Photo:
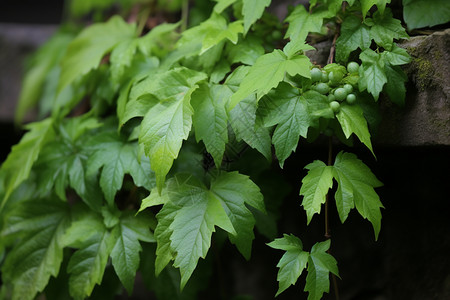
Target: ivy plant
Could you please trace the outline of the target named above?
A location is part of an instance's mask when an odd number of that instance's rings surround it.
[[[401,15],[395,17],[389,6],[390,1],[370,0],[310,0],[308,5],[290,7],[286,18],[280,19],[270,13],[271,0],[159,1],[152,0],[88,1],[75,0],[68,6],[70,18],[30,61],[16,115],[18,125],[32,108],[38,111],[35,122],[24,125],[27,131],[0,168],[0,228],[1,296],[7,299],[33,299],[42,293],[49,299],[64,292],[74,299],[96,298],[104,289],[103,296],[121,292],[123,287],[132,295],[136,272],[141,272],[159,299],[196,299],[196,285],[185,285],[201,277],[201,263],[210,253],[214,238],[229,240],[246,259],[251,259],[255,227],[267,240],[267,246],[283,252],[278,265],[279,294],[294,284],[303,272],[307,273],[304,288],[310,300],[319,299],[330,290],[330,276],[339,276],[337,257],[330,255],[331,238],[327,217],[324,237],[319,236],[310,250],[304,249],[301,239],[291,233],[278,234],[276,227],[277,199],[284,195],[265,185],[281,179],[265,173],[273,163],[281,172],[298,146],[328,138],[329,157],[297,168],[305,168],[297,201],[304,209],[308,223],[334,200],[340,221],[344,224],[350,213],[357,213],[372,224],[376,240],[380,232],[383,206],[376,191],[382,184],[363,161],[351,152],[333,150],[339,141],[345,145],[362,144],[375,157],[371,136],[379,122],[379,101],[391,101],[401,106],[405,103],[406,76],[401,66],[410,62],[410,55],[396,43],[408,37]],[[410,29],[448,22],[448,1],[415,1],[403,0],[404,19]],[[316,41],[330,40],[329,60],[323,64],[311,61],[309,54],[314,53]],[[427,18],[419,17],[419,12],[433,11]],[[251,161],[259,165],[245,174]],[[436,10],[434,4],[446,8]],[[82,22],[90,18],[89,26]],[[251,153],[242,160],[243,153]]]

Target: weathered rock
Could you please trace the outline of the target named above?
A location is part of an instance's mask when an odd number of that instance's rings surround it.
[[[385,102],[383,108],[383,119],[376,141],[381,144],[396,145],[450,145],[450,64],[450,54],[448,50],[450,46],[450,29],[425,36],[412,37],[409,41],[403,42],[400,46],[408,50],[412,58],[411,63],[404,68],[410,80],[407,86],[406,104],[404,108],[400,108]]]

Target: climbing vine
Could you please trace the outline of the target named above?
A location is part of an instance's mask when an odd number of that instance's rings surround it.
[[[199,277],[199,262],[208,256],[214,239],[228,239],[246,259],[251,259],[255,227],[266,239],[269,247],[283,251],[278,267],[279,294],[294,284],[303,272],[307,272],[304,290],[310,299],[319,299],[330,290],[330,276],[339,276],[337,257],[331,255],[332,238],[328,223],[328,203],[334,201],[340,221],[344,223],[350,213],[358,213],[372,224],[376,240],[380,231],[383,205],[375,189],[382,185],[366,164],[353,153],[332,151],[338,141],[348,146],[361,143],[376,157],[370,135],[379,123],[379,101],[390,101],[401,106],[405,103],[407,77],[401,66],[409,63],[410,55],[396,43],[409,37],[400,16],[395,17],[386,0],[311,0],[308,5],[291,7],[282,21],[270,13],[271,0],[159,1],[74,1],[67,7],[69,20],[33,57],[24,82],[16,117],[18,125],[32,108],[37,108],[36,122],[25,125],[27,132],[10,153],[0,170],[0,256],[2,280],[1,295],[7,299],[33,299],[42,292],[50,300],[63,290],[75,299],[113,296],[125,288],[131,296],[137,271],[154,282],[148,285],[160,299],[195,299],[198,290],[186,284]],[[296,167],[306,169],[296,201],[304,208],[308,225],[313,218],[324,218],[325,232],[309,250],[304,249],[301,239],[291,233],[278,233],[276,227],[277,206],[271,203],[284,195],[266,191],[279,187],[263,185],[280,179],[266,173],[272,163],[284,168],[295,149],[324,138],[328,140],[329,158]],[[449,21],[447,15],[431,8],[435,3],[403,0],[404,18],[410,30]],[[317,41],[330,40],[329,61],[324,65],[310,59]],[[434,17],[420,18],[417,13],[418,7],[433,11]],[[112,289],[107,286],[108,274],[117,274],[118,281]],[[249,175],[244,172],[252,161],[259,165]],[[170,278],[178,278],[176,289],[168,285]],[[81,25],[88,18],[94,23]]]

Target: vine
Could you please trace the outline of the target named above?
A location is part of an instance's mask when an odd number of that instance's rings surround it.
[[[39,120],[25,126],[28,131],[13,149],[0,169],[1,223],[0,251],[2,279],[1,296],[14,299],[34,299],[37,294],[55,295],[54,288],[66,288],[73,299],[95,298],[109,274],[115,273],[120,282],[107,295],[126,289],[132,295],[136,271],[153,282],[173,282],[173,276],[179,276],[177,292],[156,283],[149,284],[160,299],[176,299],[188,294],[194,298],[198,290],[186,284],[195,279],[200,259],[205,259],[215,238],[221,241],[228,239],[246,259],[250,259],[255,226],[268,241],[268,247],[284,251],[278,265],[278,295],[295,283],[306,268],[305,289],[309,299],[319,299],[330,290],[330,272],[337,300],[339,296],[337,283],[338,265],[330,250],[332,237],[329,222],[329,203],[334,199],[340,221],[344,223],[353,208],[373,225],[375,240],[380,233],[382,204],[375,189],[383,185],[365,164],[352,153],[341,151],[334,156],[333,145],[339,141],[348,146],[361,143],[375,156],[370,133],[377,126],[379,95],[399,105],[404,105],[407,78],[401,67],[411,61],[408,52],[395,43],[409,36],[387,5],[390,1],[362,0],[311,0],[309,4],[292,7],[283,23],[269,13],[270,0],[231,0],[199,1],[194,5],[188,1],[123,1],[71,1],[70,12],[72,21],[93,11],[96,19],[103,20],[88,26],[63,26],[36,54],[25,79],[16,116],[18,124],[31,108],[39,107]],[[280,180],[273,175],[261,180],[273,159],[282,169],[299,144],[315,141],[322,136],[328,137],[328,156],[326,162],[315,160],[307,165],[299,193],[308,224],[324,205],[325,238],[306,251],[300,238],[290,233],[276,239],[277,197],[262,192],[267,181]],[[310,43],[317,36],[333,39],[327,65],[314,65],[306,54],[316,49]],[[423,25],[417,18],[414,2],[403,0],[409,30]],[[117,14],[107,18],[111,3],[116,3],[129,22]],[[170,20],[178,16],[182,15],[179,23],[161,23],[161,15]],[[68,281],[61,287],[49,284],[52,280]],[[220,251],[219,241],[213,251]]]

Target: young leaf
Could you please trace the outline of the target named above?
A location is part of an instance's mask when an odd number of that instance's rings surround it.
[[[370,49],[366,49],[360,54],[360,58],[362,62],[362,64],[359,69],[359,73],[360,77],[359,82],[359,90],[362,91],[365,89],[374,96],[375,100],[378,100],[379,94],[382,90],[387,80],[384,67],[385,65],[385,61],[384,59],[385,55],[377,53]]]
[[[373,225],[375,236],[377,240],[381,224],[381,215],[380,208],[383,208],[378,196],[373,188],[382,186],[382,184],[364,163],[357,158],[355,154],[340,152],[336,158],[333,169],[333,175],[338,183],[338,189],[335,196],[337,208],[342,223],[345,221],[351,208],[355,206],[362,217],[369,220]]]
[[[112,264],[120,280],[130,295],[132,294],[135,276],[139,265],[140,259],[139,254],[142,250],[139,240],[146,242],[154,242],[155,240],[149,229],[150,225],[147,219],[142,215],[136,216],[136,217],[131,214],[127,214],[122,217],[121,218],[119,223],[113,230],[111,234],[117,238],[111,253]]]
[[[25,134],[17,145],[13,146],[8,156],[1,166],[1,170],[4,174],[5,182],[4,181],[5,192],[0,205],[0,212],[11,194],[22,182],[28,178],[33,165],[37,159],[43,146],[51,139],[54,134],[52,120],[50,119],[45,119],[45,120],[27,125],[27,127],[30,131]]]
[[[265,9],[265,7],[269,6],[271,2],[271,0],[243,0],[242,15],[243,13],[244,19],[244,33],[247,33],[253,23],[254,23],[262,16]]]
[[[37,201],[33,200],[18,206],[10,213],[7,225],[1,234],[2,239],[8,236],[22,237],[7,256],[2,267],[3,280],[12,284],[12,299],[16,300],[33,300],[38,292],[42,292],[47,285],[51,275],[57,277],[63,257],[63,244],[62,239],[64,232],[69,224],[69,215],[66,204],[59,201],[51,200],[43,200]]]
[[[114,48],[119,43],[125,40],[131,40],[135,35],[135,26],[131,24],[127,24],[120,16],[113,16],[108,22],[92,25],[84,30],[70,43],[61,63],[62,69],[58,89],[59,92],[63,91],[65,87],[69,85],[75,80],[86,74],[91,70],[97,68],[103,56]]]
[[[152,172],[148,158],[140,158],[138,154],[138,144],[127,142],[114,131],[99,135],[95,137],[95,152],[89,158],[87,162],[87,175],[96,174],[99,169],[102,168],[100,178],[100,185],[105,195],[107,202],[112,206],[114,202],[114,197],[117,191],[121,189],[123,180],[125,174],[130,174],[136,185],[144,187],[150,191],[155,185],[154,173]]]
[[[341,33],[336,42],[336,61],[341,62],[346,62],[348,59],[351,52],[359,48],[364,50],[370,47],[371,39],[369,28],[366,24],[362,22],[359,18],[353,15],[350,15],[344,19],[341,28]]]
[[[283,82],[273,93],[266,96],[261,103],[262,109],[264,114],[263,118],[265,126],[277,126],[273,134],[272,141],[275,147],[276,155],[279,161],[281,167],[283,167],[284,162],[298,146],[299,136],[306,137],[309,128],[313,121],[308,112],[306,100],[300,96],[299,90]]]
[[[306,211],[307,215],[307,223],[309,224],[312,218],[315,213],[320,213],[321,205],[325,203],[328,190],[332,187],[333,183],[333,178],[332,167],[327,165],[321,161],[317,160],[312,163],[308,164],[305,168],[309,170],[307,175],[303,178],[301,187],[300,191],[300,195],[304,196],[302,203],[302,205]]]
[[[67,270],[70,274],[69,283],[69,291],[71,296],[75,299],[84,299],[91,295],[93,289],[96,284],[101,284],[108,258],[114,246],[115,238],[106,228],[101,217],[97,214],[87,212],[77,219],[66,232],[65,237],[65,245],[79,248],[70,258]]]
[[[204,143],[207,150],[212,156],[217,167],[219,168],[222,163],[223,154],[225,150],[225,146],[228,141],[228,134],[227,123],[228,117],[225,105],[231,94],[226,86],[211,84],[202,84],[192,95],[191,103],[194,109],[193,122],[197,141],[203,140]]]
[[[373,154],[373,150],[370,137],[371,137],[368,127],[362,108],[358,105],[351,105],[342,103],[339,111],[336,116],[347,139],[354,133],[360,140],[363,143],[367,146]]]
[[[311,61],[304,55],[297,55],[290,58],[283,52],[277,49],[272,52],[259,57],[246,76],[243,80],[237,92],[232,97],[229,104],[229,108],[230,110],[242,100],[251,94],[256,92],[258,100],[281,82],[285,78],[286,73],[292,76],[299,75],[310,79],[310,71]]]
[[[330,246],[330,240],[323,241],[325,242],[316,243],[312,248],[308,258],[308,273],[306,280],[305,291],[309,292],[308,300],[320,300],[324,292],[329,292],[329,274],[330,272],[339,277],[337,263],[335,259],[331,255],[326,252]]]
[[[303,246],[301,240],[291,234],[291,235],[284,234],[283,238],[276,239],[267,245],[273,248],[286,251],[278,263],[277,266],[279,269],[277,277],[277,281],[279,282],[279,288],[276,294],[276,297],[285,290],[291,285],[294,285],[304,269],[305,269],[309,258],[309,253],[303,250]]]

